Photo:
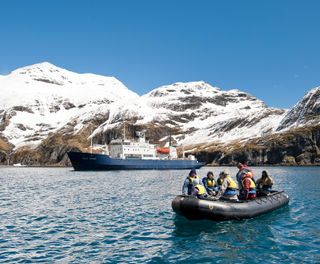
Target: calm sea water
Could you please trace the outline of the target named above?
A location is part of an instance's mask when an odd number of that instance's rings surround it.
[[[188,171],[128,171],[106,172],[76,172],[69,168],[16,168],[0,167],[0,263],[7,263],[320,263],[320,168],[312,167],[302,168],[288,167],[267,168],[276,181],[275,189],[284,190],[291,196],[289,205],[271,213],[250,220],[218,222],[204,220],[198,221],[190,221],[174,213],[171,207],[171,202],[175,195],[181,192],[181,187]],[[197,171],[202,178],[208,170],[213,170],[215,177],[223,168],[203,168]],[[256,167],[254,171],[258,176],[264,168]],[[237,172],[235,168],[230,168],[233,175]]]

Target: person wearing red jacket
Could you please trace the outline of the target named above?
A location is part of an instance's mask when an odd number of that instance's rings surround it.
[[[237,165],[237,167],[239,170],[236,175],[236,179],[237,179],[240,190],[240,194],[242,190],[242,177],[243,175],[247,175],[247,177],[250,177],[253,181],[255,184],[255,178],[253,173],[251,169],[247,166],[239,162]]]
[[[241,184],[242,188],[240,192],[240,199],[245,200],[251,199],[255,199],[256,197],[256,186],[253,180],[252,181],[252,177],[249,172],[246,174],[242,174],[241,181],[242,179]]]

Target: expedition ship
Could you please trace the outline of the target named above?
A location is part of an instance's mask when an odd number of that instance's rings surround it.
[[[74,169],[79,171],[86,170],[167,170],[186,169],[199,168],[205,165],[205,163],[197,161],[194,156],[190,156],[187,158],[178,159],[176,148],[172,146],[168,148],[156,149],[156,147],[145,140],[145,131],[139,131],[141,132],[136,132],[139,138],[138,141],[134,141],[123,139],[116,139],[111,141],[109,145],[109,154],[100,154],[77,152],[69,152],[67,153]]]

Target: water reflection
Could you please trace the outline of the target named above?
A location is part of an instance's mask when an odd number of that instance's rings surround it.
[[[271,255],[273,259],[278,260],[281,256],[281,249],[278,244],[272,226],[289,214],[289,207],[287,206],[268,214],[252,219],[238,221],[234,220],[230,221],[216,222],[208,220],[191,221],[181,216],[177,215],[173,218],[174,226],[172,250],[176,254],[179,252],[193,252],[190,256],[186,257],[185,261],[189,261],[202,259],[202,262],[208,258],[217,262],[228,262],[244,263],[251,262],[255,263],[267,258]],[[201,245],[201,254],[193,248],[198,245]]]
[[[285,217],[289,217],[290,207],[287,205],[267,214],[251,219],[241,220],[242,221],[235,220],[216,222],[218,221],[204,220],[195,220],[191,221],[182,216],[175,214],[174,219],[174,227],[175,225],[174,234],[176,236],[193,236],[201,233],[202,232],[214,233],[217,232],[223,233],[236,231],[244,227],[253,226],[258,226],[260,222],[264,222],[264,224],[270,225],[279,220]]]

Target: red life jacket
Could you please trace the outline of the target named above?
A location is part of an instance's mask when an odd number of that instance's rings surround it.
[[[248,166],[244,165],[242,165],[239,169],[239,170],[238,174],[242,174],[240,175],[239,176],[240,180],[243,174],[246,174],[248,178],[249,176],[254,182],[255,184],[255,179],[254,175],[252,171]]]

